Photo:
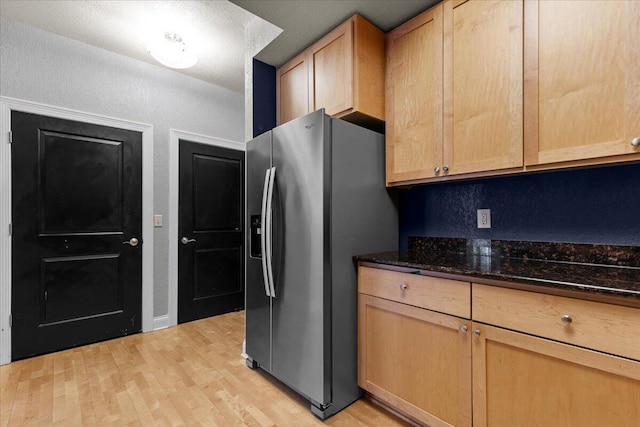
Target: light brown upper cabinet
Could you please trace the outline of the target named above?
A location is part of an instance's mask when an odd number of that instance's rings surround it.
[[[480,172],[522,167],[523,159],[523,1],[445,0],[444,5],[444,163],[441,167],[443,174],[454,174]]]
[[[327,114],[370,127],[380,128],[384,119],[384,66],[385,56],[384,33],[359,15],[354,15],[278,70],[277,75],[277,107],[279,124],[324,107]],[[295,76],[287,76],[295,70]]]
[[[398,182],[424,179],[437,176],[434,170],[442,165],[442,126],[443,112],[442,108],[443,36],[443,8],[441,3],[411,20],[387,34],[386,103],[386,177],[388,185]]]
[[[312,101],[313,110],[324,107],[328,115],[335,115],[351,108],[353,97],[353,86],[350,78],[353,74],[353,22],[349,20],[342,24],[309,48],[310,64],[312,64],[309,71],[310,92],[309,96]]]
[[[525,165],[548,165],[559,162],[591,164],[640,159],[640,138],[640,122],[640,1],[546,1],[528,0],[525,4],[525,87]]]
[[[281,124],[306,114],[310,112],[309,107],[308,65],[306,54],[302,53],[294,58],[278,70],[276,83],[277,89],[277,123]]]
[[[387,35],[387,185],[398,185],[461,174],[489,175],[498,170],[523,170],[523,107],[522,103],[523,25],[523,0],[505,1],[447,0],[395,29]]]

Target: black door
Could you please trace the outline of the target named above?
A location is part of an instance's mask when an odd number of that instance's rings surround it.
[[[18,112],[13,112],[10,119],[13,134],[12,155],[12,360],[135,333],[141,330],[142,259],[141,238],[142,182],[141,133]]]
[[[179,140],[179,207],[178,294],[178,323],[243,309],[244,303],[244,288],[243,284],[244,270],[243,238],[244,220],[244,152]]]

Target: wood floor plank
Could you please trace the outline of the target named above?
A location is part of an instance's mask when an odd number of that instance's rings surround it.
[[[311,414],[308,402],[263,371],[249,369],[240,355],[244,336],[244,311],[201,320],[145,334],[139,334],[15,362],[0,367],[0,427],[23,426],[188,426],[312,427],[325,426],[333,427],[404,426],[409,425],[365,399],[361,399],[323,423]]]

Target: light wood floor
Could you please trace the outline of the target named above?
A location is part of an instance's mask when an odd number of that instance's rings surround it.
[[[0,367],[0,426],[27,426],[36,425],[83,426],[106,425],[129,426],[320,426],[324,425],[310,413],[308,403],[263,372],[247,368],[240,355],[244,331],[244,312],[237,312],[193,322],[158,331],[126,337],[15,362]],[[407,426],[404,422],[374,405],[364,398],[324,422],[328,426]]]

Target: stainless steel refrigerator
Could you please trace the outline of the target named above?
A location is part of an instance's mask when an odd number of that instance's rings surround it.
[[[396,204],[385,187],[384,136],[353,124],[326,116],[322,109],[273,129],[246,144],[247,222],[250,226],[246,246],[246,365],[263,369],[308,399],[313,413],[323,420],[361,397],[362,391],[357,384],[357,281],[353,255],[398,249],[398,225]]]

